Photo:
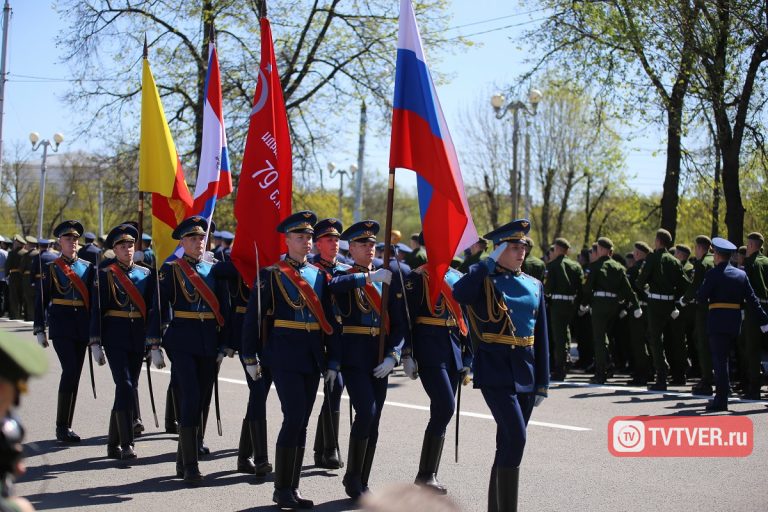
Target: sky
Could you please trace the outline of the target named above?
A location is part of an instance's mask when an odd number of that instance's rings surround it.
[[[99,141],[83,136],[73,137],[81,117],[66,104],[63,98],[70,85],[67,66],[60,64],[55,38],[64,25],[48,0],[10,0],[12,11],[9,36],[3,126],[3,150],[6,155],[13,155],[14,148],[20,145],[25,152],[29,146],[28,136],[31,131],[38,131],[42,138],[52,139],[54,132],[63,132],[65,139],[60,151],[99,149]],[[504,90],[525,67],[525,54],[516,38],[526,29],[533,27],[541,13],[528,13],[516,2],[499,2],[495,0],[453,0],[451,10],[453,17],[450,34],[468,36],[475,44],[456,53],[429,60],[434,73],[439,72],[450,76],[450,81],[436,88],[459,155],[462,151],[462,142],[459,136],[459,114],[475,102],[479,94],[490,89]],[[629,185],[640,193],[661,192],[665,165],[663,133],[656,128],[650,127],[625,144]],[[367,139],[366,171],[386,173],[389,141],[371,137]],[[356,162],[356,134],[352,133],[345,150],[324,155],[343,169]],[[415,186],[411,172],[397,178],[400,186]],[[357,128],[359,114],[355,111],[348,125]],[[325,185],[333,187],[333,180],[328,180]]]

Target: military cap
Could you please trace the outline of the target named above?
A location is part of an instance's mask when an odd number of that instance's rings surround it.
[[[398,243],[394,244],[393,243],[393,247],[396,247],[398,252],[401,252],[407,254],[412,253],[413,251],[409,246],[401,242]]]
[[[215,240],[217,239],[221,239],[221,232],[219,231],[214,231],[213,230],[212,235]]]
[[[146,233],[142,233],[142,241],[149,242],[153,241],[152,240],[152,236],[150,234]]]
[[[365,220],[354,224],[345,230],[341,235],[341,240],[346,240],[350,242],[355,241],[367,241],[376,242],[376,236],[380,229],[380,226],[378,222],[371,220]]]
[[[93,241],[96,239],[96,235],[92,232],[85,232],[83,236],[83,238],[87,241]]]
[[[277,231],[280,233],[298,233],[313,234],[314,232],[313,226],[317,223],[317,215],[313,212],[308,210],[294,213],[285,218],[277,227]]]
[[[234,234],[228,231],[223,230],[218,232],[220,233],[220,238],[225,241],[232,242],[234,239]]]
[[[21,381],[25,381],[31,376],[39,376],[45,373],[48,367],[48,362],[44,350],[35,343],[9,336],[0,336],[0,377],[17,385]]]
[[[339,243],[339,250],[344,251],[348,251],[349,249],[349,245],[348,241],[344,240],[340,240]]]
[[[762,234],[758,232],[753,232],[747,235],[747,240],[754,240],[758,241],[762,243],[764,242],[764,238]]]
[[[377,244],[376,242],[375,249],[378,251],[383,251],[385,244],[384,242],[378,242]]]
[[[556,238],[554,241],[554,245],[556,245],[566,249],[570,249],[571,245],[569,241],[567,239],[563,238]]]
[[[340,220],[335,218],[328,218],[321,220],[314,225],[314,239],[316,240],[325,236],[333,236],[340,237],[343,230],[343,226]]]
[[[707,247],[707,248],[711,246],[712,242],[710,238],[705,235],[700,235],[695,238],[695,242],[697,245],[701,245]]]
[[[651,253],[652,251],[651,247],[645,242],[641,241],[638,241],[634,243],[634,247],[638,250],[647,254]]]
[[[25,243],[34,245],[37,244],[37,238],[34,237],[30,235],[27,235],[25,238]]]
[[[105,246],[109,249],[113,249],[116,244],[123,242],[135,242],[138,237],[138,230],[134,227],[128,224],[122,224],[113,228],[109,233],[106,239]]]
[[[677,251],[680,251],[690,256],[691,252],[691,248],[684,244],[677,244],[675,248],[676,248]]]
[[[672,243],[672,237],[671,233],[667,230],[662,228],[662,229],[657,230],[656,234],[656,238],[660,240],[668,248]]]
[[[419,245],[424,246],[425,246],[425,241],[423,233],[423,231],[418,234],[418,240]],[[407,252],[412,252],[412,251],[409,246],[409,251]]]
[[[712,238],[712,246],[714,247],[715,251],[729,256],[732,252],[737,250],[737,248],[734,244],[727,240],[719,237]]]
[[[84,227],[79,221],[75,220],[66,220],[55,227],[54,232],[54,236],[58,238],[68,235],[72,235],[78,238],[82,236],[84,231]]]
[[[534,242],[532,238],[528,236],[525,237],[525,241],[526,245],[530,248],[533,248],[534,246]]]
[[[37,241],[38,246],[42,247],[46,247],[52,243],[52,240],[39,238]]]
[[[738,253],[742,255],[746,255],[746,246],[740,246],[738,249]]]
[[[526,219],[517,219],[498,228],[484,235],[483,238],[491,240],[496,245],[507,242],[508,243],[520,243],[527,244],[525,238],[530,229],[530,222]]]
[[[614,245],[613,243],[609,238],[605,237],[600,237],[597,241],[597,245],[604,248],[609,250],[613,250]]]
[[[201,216],[192,216],[181,221],[174,230],[171,237],[176,240],[180,240],[186,236],[205,235],[209,227],[207,219]],[[210,227],[214,227],[213,222]]]
[[[19,234],[15,234],[14,238],[13,240],[22,244],[25,244],[26,242],[26,241],[23,236]]]

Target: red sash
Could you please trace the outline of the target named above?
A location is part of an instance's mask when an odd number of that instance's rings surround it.
[[[453,316],[462,335],[466,336],[468,333],[468,329],[464,319],[460,305],[457,302],[453,297],[452,290],[448,283],[443,279],[442,281],[441,292],[444,302],[452,316]],[[429,301],[430,294],[429,291],[429,276],[425,268],[422,268],[423,273],[427,278],[425,281],[427,301],[430,312],[433,316],[436,316],[432,305]]]
[[[113,263],[107,268],[113,272],[113,273],[133,303],[139,310],[143,318],[146,320],[146,304],[143,297],[137,288],[124,272],[120,268],[117,263]]]
[[[87,288],[78,274],[72,270],[70,266],[65,263],[61,258],[58,258],[53,261],[57,266],[70,281],[81,296],[85,305],[87,311],[90,307],[89,294]]]
[[[363,291],[376,314],[383,319],[382,313],[382,301],[378,289],[373,284],[368,282],[366,278],[366,282],[363,288]],[[384,325],[384,329],[387,334],[389,334],[389,321]],[[350,268],[347,273],[357,273],[356,269]],[[388,316],[387,320],[389,320]]]
[[[284,261],[278,261],[276,266],[298,290],[306,302],[312,313],[318,321],[323,331],[328,335],[333,334],[333,329],[326,319],[322,305],[315,291],[296,269]],[[322,278],[325,276],[318,276]]]
[[[199,292],[201,296],[210,307],[214,315],[219,326],[224,326],[225,323],[220,311],[220,304],[213,291],[208,286],[202,278],[183,258],[175,260],[185,275],[190,281],[195,289]]]

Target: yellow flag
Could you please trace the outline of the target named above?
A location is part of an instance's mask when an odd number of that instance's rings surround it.
[[[143,58],[141,117],[141,125],[139,179],[139,190],[143,192],[154,192],[169,198],[172,195],[178,163],[178,155],[166,119],[159,94],[147,59]]]

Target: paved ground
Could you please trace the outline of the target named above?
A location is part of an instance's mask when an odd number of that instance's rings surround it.
[[[684,393],[652,393],[622,386],[590,386],[579,377],[553,388],[547,401],[534,412],[521,473],[520,509],[547,511],[659,510],[768,511],[768,416],[765,402],[732,402],[732,414],[745,415],[753,420],[756,440],[753,454],[745,458],[696,458],[634,459],[613,457],[608,450],[607,425],[612,417],[622,415],[696,415],[702,412],[704,401]],[[248,392],[241,369],[235,360],[224,360],[220,384],[224,437],[217,436],[213,418],[206,439],[213,453],[200,464],[206,476],[204,487],[187,489],[175,476],[175,437],[154,428],[145,379],[140,386],[146,434],[137,440],[138,459],[130,464],[106,459],[106,431],[114,384],[106,367],[95,367],[98,399],[92,397],[87,369],[83,373],[74,425],[84,442],[68,448],[57,444],[54,437],[56,390],[60,368],[53,349],[46,350],[52,367],[46,376],[31,382],[30,393],[24,397],[20,413],[27,429],[27,473],[16,486],[16,493],[28,497],[38,509],[131,510],[274,510],[271,503],[273,476],[260,480],[235,472],[237,439]],[[411,482],[417,469],[423,429],[428,416],[428,401],[420,383],[401,376],[392,376],[371,483],[374,492],[393,482]],[[487,482],[494,448],[495,425],[478,391],[466,386],[462,399],[461,443],[459,464],[454,462],[454,427],[451,423],[439,477],[450,488],[450,497],[465,511],[485,511]],[[315,468],[310,453],[306,454],[301,487],[304,496],[315,500],[319,511],[356,510],[343,492],[341,473]],[[33,342],[30,324],[0,320],[0,336],[15,336],[22,342]],[[272,456],[280,420],[279,399],[273,391],[268,401],[270,452]],[[163,412],[169,372],[152,371],[158,410]],[[340,441],[345,457],[349,430],[345,413]],[[310,424],[309,439],[314,439],[315,419]],[[318,412],[322,397],[318,397],[314,408]]]

